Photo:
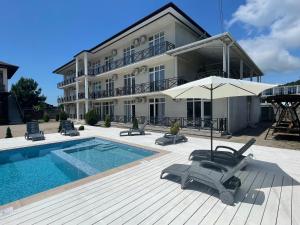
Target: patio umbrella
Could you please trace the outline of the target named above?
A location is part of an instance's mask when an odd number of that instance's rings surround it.
[[[214,76],[210,76],[199,80],[193,81],[161,92],[175,99],[197,98],[206,99],[210,99],[211,101],[210,129],[211,141],[211,160],[213,160],[213,99],[242,96],[256,96],[265,90],[275,87],[276,85],[269,84],[249,81],[233,79]]]

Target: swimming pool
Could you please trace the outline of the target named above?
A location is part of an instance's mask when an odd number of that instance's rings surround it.
[[[109,141],[97,138],[87,138],[78,140],[35,146],[2,151],[0,153],[0,205],[1,205],[59,186],[113,168],[150,156],[156,153],[156,152],[134,147],[129,145]]]

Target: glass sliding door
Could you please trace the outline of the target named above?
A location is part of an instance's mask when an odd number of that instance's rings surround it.
[[[135,116],[135,105],[133,101],[124,101],[124,111],[125,113],[124,118],[124,122],[132,122],[132,120]]]
[[[187,99],[187,126],[197,127],[201,126],[201,99]]]
[[[123,61],[124,65],[126,65],[130,64],[134,62],[134,55],[135,51],[134,46],[130,46],[130,47],[124,49],[123,52]]]
[[[152,55],[152,56],[160,54],[164,52],[165,52],[164,42],[165,42],[164,32],[161,32],[149,37],[149,43],[150,51]]]
[[[162,124],[165,117],[165,99],[163,98],[152,98],[154,99],[149,99],[149,113],[150,123],[155,124]]]
[[[114,83],[113,79],[107,79],[106,82],[106,93],[107,97],[112,96],[114,96]]]
[[[149,74],[150,86],[150,90],[151,92],[164,90],[165,88],[165,84],[164,86],[165,80],[165,66],[163,65],[159,65],[161,66],[152,67],[154,68],[149,68]]]
[[[124,94],[126,95],[131,94],[135,94],[135,76],[131,74],[132,75],[125,75],[124,78]]]

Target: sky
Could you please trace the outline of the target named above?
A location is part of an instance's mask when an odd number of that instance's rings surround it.
[[[63,93],[56,87],[57,83],[62,81],[62,77],[51,72],[71,59],[74,55],[84,49],[89,49],[162,6],[170,1],[156,0],[112,0],[108,1],[90,0],[74,0],[70,1],[56,0],[47,1],[35,0],[1,0],[0,60],[20,66],[19,70],[10,81],[10,85],[15,82],[22,76],[32,78],[37,81],[42,89],[43,94],[47,96],[47,102],[56,105],[57,97]],[[196,0],[174,0],[173,2],[194,20],[212,35],[221,33],[222,29],[231,33],[263,71],[265,75],[262,79],[263,82],[274,83],[284,83],[300,79],[300,0],[294,0],[223,0],[223,27],[220,19],[219,0],[202,1]]]

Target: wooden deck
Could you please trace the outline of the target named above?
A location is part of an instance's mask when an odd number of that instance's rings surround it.
[[[290,224],[296,225],[300,224],[300,183],[284,171],[275,163],[266,162],[255,160],[243,171],[237,174],[242,181],[242,185],[236,195],[236,202],[234,206],[228,206],[221,203],[216,192],[205,186],[193,183],[186,189],[182,191],[176,178],[160,179],[159,176],[162,169],[173,163],[191,163],[187,160],[189,151],[180,152],[174,151],[173,152],[140,164],[103,178],[33,203],[17,209],[11,214],[0,217],[0,224],[119,224],[163,224],[202,224],[206,225],[213,224],[271,224],[285,225]]]

